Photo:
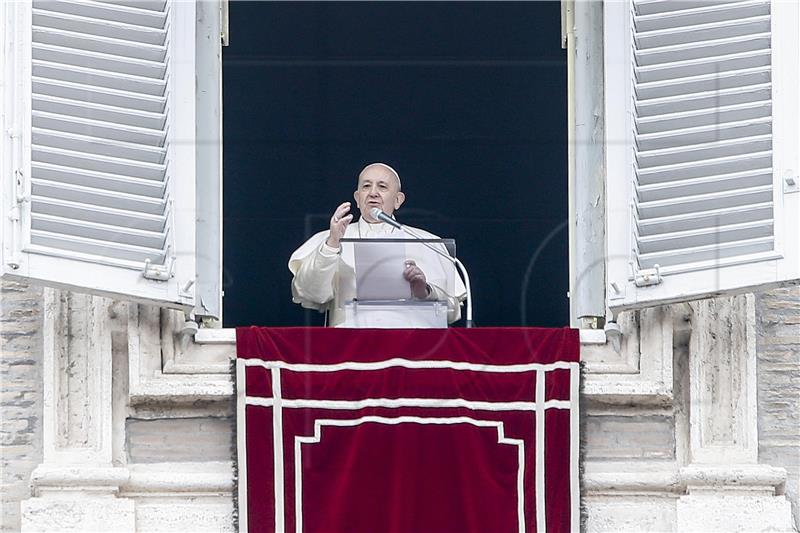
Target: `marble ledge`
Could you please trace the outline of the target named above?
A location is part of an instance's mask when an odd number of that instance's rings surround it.
[[[236,332],[235,328],[201,328],[196,333],[194,339],[196,344],[211,345],[235,344],[236,338]],[[580,341],[582,345],[602,345],[606,344],[606,336],[604,330],[580,329]]]

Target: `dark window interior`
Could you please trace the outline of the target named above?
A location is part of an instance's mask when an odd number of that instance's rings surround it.
[[[458,254],[470,271],[475,299],[475,319],[478,326],[563,326],[569,324],[568,305],[566,90],[566,56],[560,45],[560,4],[556,1],[511,3],[435,2],[393,3],[232,2],[230,6],[230,46],[224,49],[224,326],[321,325],[323,316],[291,303],[288,257],[309,235],[326,228],[331,212],[341,202],[351,200],[357,173],[367,162],[382,161],[396,167],[402,178],[407,201],[396,216],[404,222],[457,240]]]

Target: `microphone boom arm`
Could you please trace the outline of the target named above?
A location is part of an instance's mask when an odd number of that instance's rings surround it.
[[[466,327],[470,328],[474,327],[472,304],[472,297],[470,279],[467,270],[460,260],[435,248],[425,241],[425,237],[418,234],[403,225],[396,220],[385,213],[380,209],[374,206],[370,211],[373,217],[398,229],[402,229],[417,238],[421,243],[431,250],[453,263],[459,270],[463,276],[467,295],[466,316]]]
[[[401,229],[409,233],[421,241],[420,243],[424,245],[431,250],[453,263],[460,271],[464,279],[467,299],[466,300],[466,327],[470,328],[474,327],[473,316],[471,287],[469,275],[464,265],[459,259],[442,252],[423,240],[425,237],[419,235],[412,231],[407,227],[395,221]]]

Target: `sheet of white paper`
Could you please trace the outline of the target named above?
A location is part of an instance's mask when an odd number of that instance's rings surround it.
[[[394,300],[411,299],[410,286],[403,276],[405,266],[406,254],[405,243],[401,241],[394,242],[390,241],[376,242],[371,240],[366,242],[355,242],[354,247],[356,282],[356,297],[360,300]]]

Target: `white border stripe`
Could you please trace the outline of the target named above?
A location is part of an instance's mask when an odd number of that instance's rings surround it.
[[[248,532],[248,524],[247,487],[248,482],[247,473],[246,419],[246,368],[243,360],[238,359],[236,363],[237,395],[237,450],[238,472],[238,516],[239,532]]]
[[[545,372],[537,371],[536,376],[535,397],[536,401],[535,434],[535,486],[536,508],[536,529],[537,533],[546,533],[545,484],[545,410],[544,406],[545,390]]]
[[[295,497],[296,533],[302,533],[302,444],[313,444],[321,442],[321,429],[325,426],[354,427],[365,423],[378,423],[390,425],[397,425],[405,423],[432,424],[443,424],[452,425],[465,423],[480,427],[495,427],[498,434],[498,443],[518,446],[517,501],[518,529],[519,533],[525,533],[524,496],[525,449],[524,440],[518,439],[506,438],[504,432],[504,423],[500,421],[490,421],[478,420],[467,417],[428,417],[405,416],[392,418],[376,416],[366,416],[356,419],[347,420],[339,419],[323,419],[315,420],[313,436],[295,436]]]
[[[579,388],[580,368],[576,363],[570,370],[570,484],[570,529],[574,532],[580,532],[580,502],[579,457],[579,408],[580,404],[579,399]]]
[[[305,408],[339,410],[358,410],[371,407],[394,408],[414,407],[427,408],[464,408],[472,410],[501,411],[535,411],[537,405],[533,402],[495,402],[471,401],[458,398],[452,399],[404,398],[395,399],[377,398],[369,398],[361,400],[321,400],[299,399],[281,399],[281,408]],[[248,405],[270,407],[274,405],[274,400],[270,398],[247,396],[245,400]],[[567,400],[547,400],[544,409],[571,409],[571,403]]]
[[[272,368],[271,372],[273,397],[273,447],[274,477],[275,509],[275,533],[285,533],[284,500],[284,466],[283,443],[282,418],[281,383],[280,368]]]
[[[295,515],[296,533],[302,533],[303,529],[302,493],[302,452],[301,445],[303,442],[300,437],[296,436],[294,444],[295,472]]]
[[[476,371],[483,372],[512,373],[536,371],[548,371],[560,369],[569,369],[574,363],[561,361],[548,364],[533,363],[509,365],[495,365],[448,361],[412,360],[397,358],[374,362],[346,362],[328,365],[308,364],[293,364],[280,361],[265,361],[258,359],[245,359],[245,366],[258,366],[269,369],[277,368],[300,372],[333,372],[345,370],[378,370],[395,367],[401,367],[413,369],[446,369]]]

